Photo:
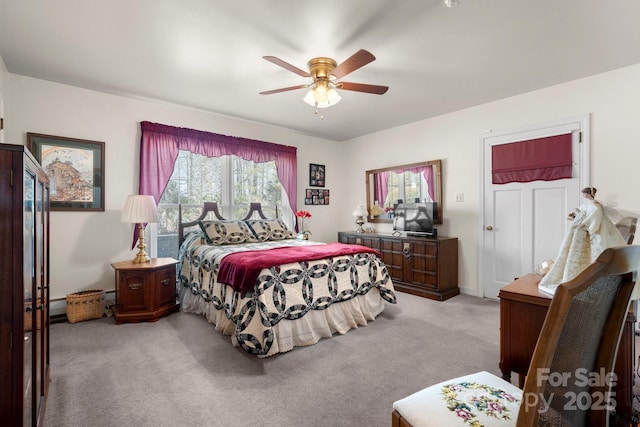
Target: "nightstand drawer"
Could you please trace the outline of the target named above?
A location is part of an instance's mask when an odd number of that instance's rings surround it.
[[[119,312],[142,311],[147,311],[152,309],[152,299],[150,294],[152,290],[152,283],[149,283],[149,275],[143,271],[120,271],[119,276],[116,280],[117,286],[116,292],[118,301],[116,305]]]
[[[156,307],[175,305],[176,303],[176,270],[175,266],[170,266],[156,272],[155,279],[156,281],[155,288]]]

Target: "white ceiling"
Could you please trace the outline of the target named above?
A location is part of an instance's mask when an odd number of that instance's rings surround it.
[[[299,0],[179,0],[0,0],[0,54],[9,72],[120,95],[157,100],[282,127],[310,135],[339,141],[640,62],[640,0],[465,0],[457,7],[447,9],[442,0],[328,0],[313,3]],[[270,54],[305,70],[308,59],[318,56],[330,56],[340,63],[361,48],[371,51],[378,59],[345,77],[344,81],[390,86],[384,96],[342,91],[342,103],[322,111],[324,120],[314,114],[314,108],[302,102],[306,89],[261,96],[261,91],[307,83],[305,79],[261,58]]]

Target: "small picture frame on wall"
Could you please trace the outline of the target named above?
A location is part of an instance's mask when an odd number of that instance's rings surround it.
[[[329,205],[330,195],[330,191],[327,189],[307,189],[305,196],[305,205]]]
[[[309,180],[309,185],[313,187],[325,187],[325,165],[315,164],[311,164],[309,169],[310,173]]]
[[[47,174],[50,180],[50,207],[52,211],[104,211],[104,179],[105,163],[104,159],[105,143],[101,142],[34,133],[27,133],[27,147],[38,161]]]

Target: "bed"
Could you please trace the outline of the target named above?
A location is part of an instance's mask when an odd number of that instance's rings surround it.
[[[297,239],[280,219],[270,219],[265,217],[259,204],[252,203],[249,212],[243,220],[228,221],[221,216],[216,203],[206,202],[198,219],[184,223],[180,208],[179,237],[180,247],[178,269],[180,308],[183,312],[201,314],[221,332],[231,337],[232,344],[260,357],[268,357],[291,350],[295,347],[312,345],[335,334],[344,334],[351,329],[366,325],[383,311],[386,303],[397,303],[392,282],[379,253],[365,246],[318,242]]]

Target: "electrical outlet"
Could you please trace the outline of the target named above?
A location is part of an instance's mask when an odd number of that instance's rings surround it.
[[[456,193],[456,196],[455,201],[458,202],[463,202],[464,200],[464,193]]]

